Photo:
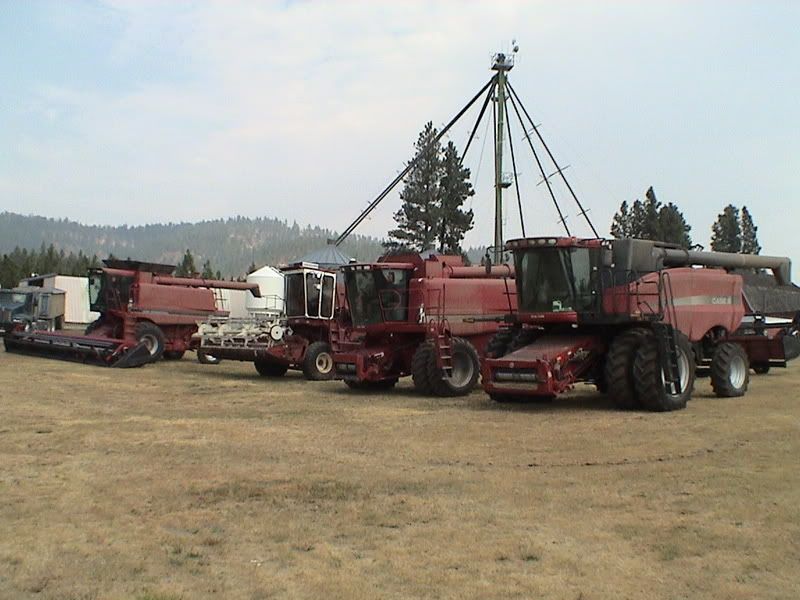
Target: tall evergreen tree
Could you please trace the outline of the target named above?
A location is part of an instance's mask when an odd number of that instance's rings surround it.
[[[615,238],[634,238],[668,242],[678,244],[687,248],[691,246],[690,227],[678,207],[673,202],[663,206],[655,195],[654,191],[652,186],[646,191],[646,201],[636,200],[629,206],[627,201],[623,201],[613,219],[610,232]]]
[[[739,212],[739,209],[734,206],[729,204],[718,216],[717,220],[712,226],[711,249],[715,251],[739,253],[742,249],[742,239]]]
[[[440,181],[443,171],[441,155],[441,147],[439,143],[432,143],[438,132],[431,122],[427,122],[415,145],[416,150],[415,157],[419,157],[419,161],[406,178],[400,197],[403,203],[401,207],[393,216],[398,226],[389,232],[389,241],[384,245],[388,248],[403,248],[419,251],[423,251],[433,246],[439,232],[437,225],[440,211]]]
[[[675,204],[669,203],[660,208],[658,217],[659,229],[659,240],[665,242],[677,244],[684,248],[688,249],[692,244],[692,240],[690,235],[691,227],[686,221],[682,213]]]
[[[214,279],[215,275],[213,270],[209,259],[206,259],[204,263],[202,268],[201,277],[205,279]]]
[[[193,255],[189,249],[187,249],[175,272],[176,276],[183,277],[193,277],[197,272]]]
[[[652,186],[646,191],[643,209],[643,216],[642,229],[639,238],[651,240],[660,240],[661,236],[659,218],[659,213],[661,208],[661,204],[656,197]]]
[[[741,239],[742,241],[741,252],[747,254],[760,254],[761,249],[757,236],[757,227],[754,223],[751,214],[745,205],[741,210]]]
[[[610,230],[611,235],[615,238],[620,239],[633,237],[632,232],[631,213],[629,209],[627,201],[623,201],[618,211],[613,218]]]
[[[438,245],[440,253],[457,254],[462,254],[461,243],[466,233],[472,228],[474,215],[472,210],[463,210],[463,203],[475,193],[469,180],[470,170],[462,166],[457,149],[451,140],[445,148],[442,160],[442,176],[440,182],[440,195]]]

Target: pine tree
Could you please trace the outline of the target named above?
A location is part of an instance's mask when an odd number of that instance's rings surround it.
[[[642,228],[640,234],[641,239],[654,240],[660,240],[661,236],[659,217],[659,213],[661,208],[661,204],[656,198],[652,185],[646,192],[646,198],[643,208],[643,215]]]
[[[692,246],[692,240],[690,235],[691,227],[686,221],[683,215],[676,205],[672,203],[668,203],[660,208],[658,217],[659,241],[677,244],[686,249]]]
[[[751,214],[745,205],[741,210],[741,252],[745,254],[760,254],[761,248],[758,241],[757,234],[758,227],[754,224]]]
[[[612,236],[617,239],[632,238],[631,215],[627,201],[623,201],[618,211],[613,218],[610,230]]]
[[[182,259],[175,272],[176,276],[181,277],[191,277],[195,275],[197,271],[194,261],[194,257],[189,249],[187,249]]]
[[[739,213],[739,209],[732,205],[729,205],[724,208],[723,212],[718,215],[717,221],[713,224],[712,228],[711,249],[715,251],[739,253],[742,249],[742,239]]]
[[[214,279],[214,272],[211,266],[211,262],[208,258],[203,264],[201,276],[204,279]]]
[[[403,203],[401,208],[393,215],[398,227],[389,232],[389,241],[384,245],[388,248],[400,248],[423,251],[433,246],[439,232],[437,225],[439,216],[440,196],[440,180],[443,172],[440,144],[432,143],[438,132],[431,122],[427,122],[415,145],[416,150],[415,158],[419,158],[417,165],[407,176],[400,197]]]
[[[463,210],[463,203],[475,193],[469,180],[470,169],[462,167],[458,152],[453,142],[447,142],[442,161],[442,176],[440,182],[440,196],[438,245],[440,253],[455,254],[462,254],[461,243],[466,233],[472,228],[474,215],[472,210]]]

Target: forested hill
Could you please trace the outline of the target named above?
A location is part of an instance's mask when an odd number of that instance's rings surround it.
[[[309,252],[325,246],[327,239],[336,237],[334,232],[318,227],[300,227],[277,219],[238,217],[192,223],[154,224],[134,227],[85,225],[74,221],[2,212],[0,216],[0,254],[12,252],[16,246],[21,249],[35,249],[52,244],[59,251],[98,255],[101,259],[113,254],[118,257],[178,264],[187,249],[191,250],[198,267],[209,259],[214,270],[220,270],[225,277],[238,276],[245,273],[250,265],[278,264],[298,259]],[[381,241],[375,238],[353,235],[340,247],[343,252],[360,260],[374,260],[381,252]]]

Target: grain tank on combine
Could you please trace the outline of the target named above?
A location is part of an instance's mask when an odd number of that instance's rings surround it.
[[[337,372],[349,387],[360,389],[387,389],[393,387],[400,377],[411,375],[416,389],[428,395],[451,396],[467,394],[476,386],[480,370],[480,359],[489,340],[498,330],[498,322],[474,320],[482,315],[506,313],[516,309],[513,274],[508,264],[490,268],[465,266],[460,256],[434,254],[424,257],[418,254],[385,255],[375,263],[353,264],[342,267],[351,324],[336,329],[333,344]]]
[[[791,264],[787,258],[685,250],[658,242],[630,239],[527,238],[509,241],[506,247],[514,254],[519,310],[507,318],[507,325],[490,342],[482,373],[484,390],[495,400],[544,397],[550,398],[569,390],[578,382],[591,382],[610,394],[619,408],[661,411],[682,409],[691,396],[697,366],[709,366],[713,388],[718,396],[741,396],[747,391],[750,365],[783,366],[798,354],[797,337],[786,335],[791,329],[791,321],[746,330],[741,326],[749,309],[741,275],[729,271],[736,269],[771,269],[778,285],[789,286]]]
[[[194,349],[192,337],[197,328],[197,322],[211,314],[226,315],[217,308],[213,289],[237,289],[259,294],[257,286],[244,283],[172,276],[175,266],[136,261],[110,259],[103,262],[105,267],[89,271],[89,297],[90,309],[100,313],[100,317],[88,326],[84,334],[62,332],[30,331],[15,331],[5,336],[4,341],[7,350],[101,364],[106,366],[132,367],[155,361],[161,358],[179,359],[186,350]]]
[[[252,312],[248,317],[241,319],[212,318],[201,324],[198,333],[201,354],[215,358],[253,362],[258,373],[267,377],[280,377],[290,369],[300,369],[309,380],[324,380],[334,378],[334,366],[330,342],[331,325],[337,312],[344,302],[341,286],[337,284],[337,272],[333,269],[322,268],[315,263],[301,262],[280,269],[284,279],[283,296],[280,303],[282,310]]]

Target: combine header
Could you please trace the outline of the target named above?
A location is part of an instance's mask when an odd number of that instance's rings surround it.
[[[461,256],[431,254],[426,259],[417,254],[385,255],[377,263],[348,265],[343,268],[351,324],[344,324],[333,333],[333,346],[337,372],[352,389],[388,389],[394,386],[400,377],[411,375],[416,389],[426,395],[455,396],[467,394],[476,386],[480,371],[480,359],[490,338],[498,331],[499,322],[479,319],[484,315],[505,313],[517,309],[512,269],[507,264],[488,268],[464,266]]]
[[[608,392],[620,408],[666,411],[684,408],[691,396],[697,366],[709,366],[713,389],[720,397],[742,396],[748,387],[750,366],[783,366],[800,352],[790,319],[771,324],[760,316],[751,314],[748,326],[742,327],[749,307],[742,277],[729,269],[771,269],[778,285],[789,286],[791,262],[786,258],[685,250],[657,242],[631,239],[615,240],[564,238],[526,238],[507,242],[515,260],[519,310],[507,316],[508,325],[491,340],[483,368],[483,388],[497,401],[519,398],[553,397],[572,388],[576,382],[587,381]]]
[[[161,358],[180,359],[186,350],[193,349],[192,337],[197,328],[197,322],[211,315],[223,316],[228,313],[217,309],[213,288],[248,290],[255,295],[259,294],[258,286],[254,284],[171,276],[175,266],[127,260],[105,260],[103,268],[89,271],[89,295],[90,309],[100,313],[101,317],[87,327],[85,334],[17,329],[6,333],[4,340],[6,350],[117,367],[135,367]]]

